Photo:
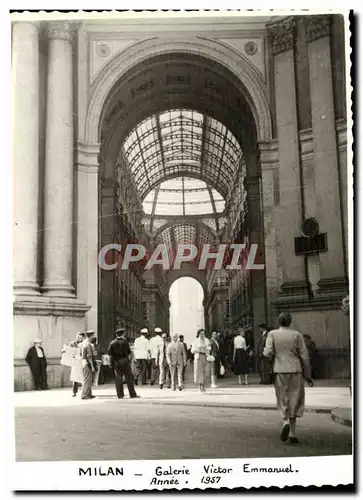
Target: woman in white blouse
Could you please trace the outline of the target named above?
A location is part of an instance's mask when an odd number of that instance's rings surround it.
[[[248,385],[248,366],[247,351],[248,347],[246,343],[245,334],[243,328],[238,328],[237,333],[234,339],[234,347],[233,364],[233,368],[234,374],[238,376],[238,384],[242,386],[242,375],[244,375],[245,385]]]
[[[208,374],[208,364],[207,358],[211,350],[209,341],[206,337],[204,328],[197,331],[197,337],[193,343],[191,347],[191,351],[194,355],[194,383],[199,385],[200,392],[205,392],[205,385]]]

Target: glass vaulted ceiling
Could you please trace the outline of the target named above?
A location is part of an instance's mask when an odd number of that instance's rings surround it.
[[[222,124],[214,119],[192,110],[176,109],[156,114],[140,123],[129,135],[123,145],[123,150],[141,199],[142,200],[163,181],[178,178],[178,183],[184,183],[184,188],[179,188],[185,193],[185,183],[191,184],[190,177],[205,182],[198,187],[209,192],[212,188],[218,192],[220,196],[213,191],[209,198],[226,198],[229,191],[242,158],[242,151],[237,141],[230,131]]]
[[[166,216],[170,215],[183,216],[223,213],[225,205],[224,199],[218,192],[203,181],[193,178],[182,177],[162,182],[157,188],[152,190],[146,197],[143,203],[144,214],[156,216]]]

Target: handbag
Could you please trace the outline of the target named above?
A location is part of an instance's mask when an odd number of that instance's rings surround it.
[[[225,369],[223,364],[221,364],[220,367],[220,374],[221,376],[225,375]]]
[[[206,358],[208,362],[213,362],[215,361],[215,357],[212,355],[211,354],[207,355],[207,358]]]

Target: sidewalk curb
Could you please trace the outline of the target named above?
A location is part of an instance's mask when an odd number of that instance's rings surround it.
[[[340,424],[345,426],[352,427],[352,423],[351,408],[339,407],[334,409],[331,412],[331,418],[336,422]],[[347,413],[351,413],[348,416]]]
[[[268,405],[254,404],[256,405],[250,403],[245,405],[238,403],[233,404],[229,403],[208,402],[188,401],[177,401],[142,399],[142,398],[132,402],[138,404],[162,405],[177,406],[202,407],[219,408],[249,410],[272,410],[277,411],[276,406],[272,404]],[[311,413],[330,414],[332,412],[331,408],[326,408],[308,407],[304,410]]]

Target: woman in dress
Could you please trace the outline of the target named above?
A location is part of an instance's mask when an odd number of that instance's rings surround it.
[[[205,386],[206,380],[208,373],[208,364],[207,357],[210,352],[210,342],[206,337],[204,329],[199,329],[197,333],[197,337],[193,343],[191,349],[191,351],[194,356],[194,383],[199,386],[200,392],[205,392]]]
[[[245,385],[248,385],[248,364],[247,351],[248,347],[245,338],[245,334],[243,328],[238,328],[237,333],[234,339],[233,369],[234,374],[238,376],[238,384],[242,386],[242,375],[244,375]]]

